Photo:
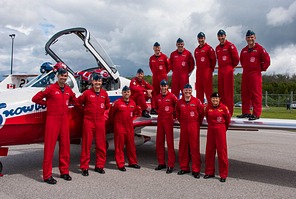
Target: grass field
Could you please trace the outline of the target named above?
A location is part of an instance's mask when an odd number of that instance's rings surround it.
[[[263,108],[261,116],[261,118],[269,118],[286,119],[295,119],[296,121],[296,109],[286,110],[286,108],[284,107],[271,107],[267,108]],[[239,108],[235,107],[234,110],[233,117],[237,117],[236,116],[241,114],[241,108]]]

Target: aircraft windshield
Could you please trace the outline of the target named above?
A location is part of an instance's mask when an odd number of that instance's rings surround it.
[[[37,81],[42,78],[42,77],[46,75],[47,74],[41,74],[39,75],[27,83],[24,87],[31,87],[32,84],[36,83],[36,81]]]

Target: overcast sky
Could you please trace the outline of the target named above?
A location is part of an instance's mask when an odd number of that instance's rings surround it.
[[[151,74],[148,65],[148,59],[153,54],[152,45],[157,41],[161,44],[163,53],[168,55],[176,49],[176,41],[180,36],[185,42],[185,48],[193,52],[197,45],[196,35],[201,31],[205,33],[207,42],[214,47],[218,44],[217,35],[218,29],[224,29],[227,34],[227,39],[236,45],[239,51],[246,45],[245,34],[249,28],[256,33],[258,43],[264,46],[269,53],[272,61],[267,73],[296,74],[296,1],[290,0],[252,0],[246,1],[236,0],[209,0],[205,1],[197,0],[165,0],[159,1],[153,0],[145,1],[127,0],[123,1],[115,0],[78,0],[52,0],[48,1],[42,0],[22,0],[16,1],[0,0],[0,75],[10,73],[11,47],[12,41],[8,34],[16,34],[14,42],[14,72],[21,72],[38,73],[40,65],[47,61],[54,62],[49,56],[45,56],[44,45],[52,35],[61,30],[73,27],[85,27],[103,46],[115,64],[120,66],[118,69],[123,76],[133,76],[139,67],[143,68],[146,74]]]

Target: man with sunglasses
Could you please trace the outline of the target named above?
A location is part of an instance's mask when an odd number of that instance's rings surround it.
[[[231,115],[233,115],[234,101],[234,68],[238,65],[239,61],[239,57],[237,49],[235,45],[227,40],[226,37],[226,32],[222,29],[217,32],[217,37],[220,43],[217,45],[216,50],[216,54],[218,62],[218,91],[221,96],[221,102],[227,106]]]
[[[56,184],[57,182],[52,176],[52,162],[55,146],[57,141],[59,140],[59,163],[60,177],[67,181],[73,180],[69,174],[70,154],[70,140],[68,110],[68,105],[76,103],[76,99],[75,94],[72,90],[66,83],[68,76],[68,72],[64,63],[58,62],[54,67],[57,68],[57,82],[50,85],[41,91],[39,91],[34,97],[33,95],[32,101],[38,104],[47,106],[47,114],[45,127],[44,144],[43,174],[43,179],[45,183],[52,184]],[[63,67],[56,67],[61,65]]]
[[[199,44],[197,48],[195,49],[194,54],[195,59],[196,63],[196,83],[195,87],[196,91],[196,96],[203,104],[204,100],[204,93],[206,96],[206,98],[209,103],[210,99],[210,96],[212,92],[212,78],[216,63],[216,57],[214,49],[208,44],[205,42],[206,38],[205,33],[202,32],[198,33],[197,38]]]

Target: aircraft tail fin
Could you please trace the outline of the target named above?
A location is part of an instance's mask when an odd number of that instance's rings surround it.
[[[7,75],[7,76],[4,80],[0,82],[0,90],[10,89],[14,89],[17,88],[22,87],[27,83],[28,83],[30,77],[34,77],[38,75],[35,74],[9,74],[11,75]]]

